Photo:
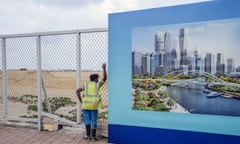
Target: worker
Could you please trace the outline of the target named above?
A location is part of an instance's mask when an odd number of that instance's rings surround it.
[[[98,109],[101,108],[101,98],[99,94],[99,90],[103,84],[104,84],[107,79],[106,67],[106,63],[104,63],[102,64],[103,72],[103,77],[101,81],[99,81],[99,75],[97,74],[91,74],[89,78],[90,78],[90,82],[85,83],[83,87],[78,88],[76,91],[77,96],[81,104],[84,121],[84,122],[86,129],[86,139],[90,141],[97,141],[96,134],[97,125]],[[81,93],[82,91],[84,91],[82,96]]]

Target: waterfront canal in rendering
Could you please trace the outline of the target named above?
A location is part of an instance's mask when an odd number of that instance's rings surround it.
[[[208,98],[206,93],[202,92],[204,91],[200,89],[190,89],[179,87],[168,87],[167,90],[168,95],[181,105],[187,110],[191,113],[207,114],[226,115],[236,116],[240,116],[240,99],[234,98],[227,98],[220,96],[212,98]]]

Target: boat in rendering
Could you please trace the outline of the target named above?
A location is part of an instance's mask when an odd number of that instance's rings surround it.
[[[221,95],[217,92],[209,92],[211,93],[207,94],[207,97],[210,98],[214,98],[219,96]]]
[[[204,88],[203,93],[204,93],[208,94],[212,92],[211,90],[205,89]]]

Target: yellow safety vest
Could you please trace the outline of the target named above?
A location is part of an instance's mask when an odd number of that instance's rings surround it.
[[[101,107],[101,100],[99,94],[99,83],[91,82],[90,82],[86,84],[84,88],[84,95],[82,99],[82,109],[89,110],[96,110]]]

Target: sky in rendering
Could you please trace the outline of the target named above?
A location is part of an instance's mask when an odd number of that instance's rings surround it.
[[[239,55],[240,51],[240,44],[239,40],[240,34],[240,18],[230,19],[210,21],[190,23],[177,24],[169,25],[162,25],[150,27],[141,27],[133,29],[132,35],[133,45],[133,51],[139,51],[145,53],[149,53],[154,52],[154,38],[155,34],[159,33],[163,37],[164,33],[167,32],[171,33],[177,41],[177,45],[179,43],[178,39],[179,33],[180,28],[186,28],[186,36],[188,55],[193,56],[194,50],[197,50],[201,57],[204,58],[207,53],[211,53],[215,55],[215,61],[217,58],[217,53],[222,53],[224,57],[225,65],[228,58],[233,58],[235,62],[235,66],[239,66],[240,59]],[[176,50],[179,55],[179,45]]]

